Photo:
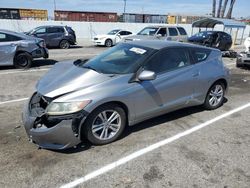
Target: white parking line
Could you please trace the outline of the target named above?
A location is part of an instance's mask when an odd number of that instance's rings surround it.
[[[19,73],[27,73],[32,72],[45,71],[49,70],[49,68],[46,68],[42,69],[34,69],[30,70],[16,71],[11,71],[1,72],[0,75],[12,74]]]
[[[61,188],[71,188],[76,186],[105,173],[114,169],[130,161],[148,153],[163,146],[179,139],[190,134],[199,130],[209,125],[229,116],[235,113],[243,110],[249,107],[250,107],[250,102],[247,104],[230,111],[214,118],[208,121],[194,127],[178,134],[166,139],[149,146],[133,153],[127,156],[107,165],[82,177],[71,182],[67,184],[61,186]]]
[[[30,98],[23,98],[19,99],[11,100],[8,101],[0,102],[0,105],[5,104],[7,104],[17,102],[28,100]]]

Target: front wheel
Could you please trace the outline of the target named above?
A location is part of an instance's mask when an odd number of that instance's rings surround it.
[[[83,135],[93,144],[98,145],[102,145],[110,143],[118,139],[119,137],[122,133],[125,127],[126,123],[126,114],[123,109],[119,106],[114,104],[110,104],[99,107],[90,114],[86,120],[84,125],[83,126]]]
[[[204,107],[209,110],[212,110],[217,108],[221,106],[223,103],[225,92],[225,85],[221,82],[217,82],[211,87],[210,88],[208,92],[204,103]]]
[[[26,52],[24,52],[17,54],[14,58],[14,65],[16,68],[25,69],[30,68],[32,63],[32,59],[31,55]]]
[[[105,46],[107,47],[111,47],[113,45],[112,40],[108,39],[105,41]]]

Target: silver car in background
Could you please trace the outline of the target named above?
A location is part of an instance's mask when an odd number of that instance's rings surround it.
[[[136,35],[132,35],[124,38],[123,41],[127,42],[128,41],[148,40],[165,40],[172,41],[187,42],[188,40],[188,36],[186,31],[183,27],[177,26],[148,26],[143,29],[138,33]]]
[[[24,126],[30,140],[43,148],[58,149],[63,149],[77,145],[85,138],[95,145],[107,144],[116,140],[120,137],[126,126],[131,126],[143,121],[175,110],[192,106],[201,105],[210,110],[220,107],[223,103],[224,96],[228,87],[229,71],[224,67],[219,50],[188,44],[176,42],[156,41],[138,41],[132,42],[122,43],[89,60],[78,60],[74,62],[69,61],[57,63],[37,84],[37,90],[32,96],[24,109],[23,116]]]
[[[44,40],[30,36],[28,36],[24,34],[6,30],[0,30],[0,66],[6,66],[13,65],[17,68],[29,68],[32,64],[32,60],[35,58],[48,58],[49,54],[48,55],[48,50],[46,49]]]

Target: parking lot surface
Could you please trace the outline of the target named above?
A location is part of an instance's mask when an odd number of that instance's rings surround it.
[[[244,105],[250,103],[250,70],[246,68],[240,69],[235,67],[235,59],[224,58],[224,63],[231,71],[232,76],[229,90],[224,105],[219,109],[212,111],[206,111],[201,107],[194,107],[181,110],[161,116],[128,128],[121,139],[111,144],[103,146],[92,146],[84,141],[79,147],[63,151],[55,151],[40,149],[34,144],[29,143],[21,121],[21,114],[24,103],[33,92],[37,81],[58,61],[71,59],[88,58],[100,53],[107,48],[82,47],[65,50],[54,49],[50,51],[50,60],[37,60],[32,68],[28,70],[17,70],[10,67],[0,68],[0,178],[0,187],[59,187],[90,174],[99,170],[106,165],[113,163],[146,147],[184,132]],[[250,187],[250,107],[247,107],[228,116],[209,124],[201,129],[163,145],[163,146],[146,153],[110,170],[86,181],[77,186],[90,188],[97,187],[107,188],[116,187],[136,188],[141,187],[216,187],[233,188],[237,187],[246,188]]]

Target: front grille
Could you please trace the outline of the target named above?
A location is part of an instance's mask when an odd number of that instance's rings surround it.
[[[45,110],[49,104],[49,103],[53,100],[47,97],[45,97],[38,93],[35,93],[32,97],[30,101],[30,110],[31,116],[36,117],[40,117],[44,115],[45,114]]]
[[[94,40],[98,40],[98,38],[94,38]]]

